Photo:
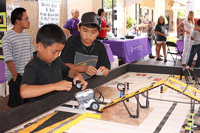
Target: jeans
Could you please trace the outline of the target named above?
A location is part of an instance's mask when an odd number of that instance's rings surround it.
[[[198,55],[195,67],[199,67],[200,65],[200,44],[197,45],[192,45],[192,50],[191,48],[190,56],[188,62],[188,66],[190,66],[191,67],[193,60],[194,57],[197,52],[197,56]]]
[[[153,40],[154,39],[147,39],[149,40],[151,49],[151,54],[150,52],[149,57],[153,56],[152,53]]]

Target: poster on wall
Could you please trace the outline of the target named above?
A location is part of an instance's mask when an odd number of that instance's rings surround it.
[[[39,28],[46,24],[53,23],[57,25],[59,25],[60,21],[60,6],[59,1],[61,0],[38,0],[39,8],[39,20],[38,24]]]
[[[11,13],[15,8],[19,7],[19,4],[6,4],[6,8],[7,18],[6,16],[7,20],[7,29],[10,30],[13,26],[11,23]]]
[[[6,12],[0,12],[0,27],[6,27]]]
[[[7,29],[5,28],[0,28],[0,44],[2,39],[6,33]]]

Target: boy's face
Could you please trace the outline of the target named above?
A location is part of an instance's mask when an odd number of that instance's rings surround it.
[[[37,45],[37,49],[39,53],[39,58],[40,58],[47,63],[51,63],[58,57],[60,53],[63,49],[65,45],[60,43],[54,43],[53,45],[45,47],[42,45],[43,44],[39,42]]]
[[[82,42],[85,46],[89,46],[92,45],[93,42],[97,37],[99,33],[98,29],[96,28],[89,28],[85,26],[81,26],[79,30],[80,30],[80,34]]]
[[[28,29],[30,26],[30,24],[28,16],[26,12],[23,12],[22,15],[21,21],[20,19],[18,24],[24,29]]]

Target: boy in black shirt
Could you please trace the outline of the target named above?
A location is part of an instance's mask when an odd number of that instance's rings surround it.
[[[49,95],[53,94],[57,91],[61,91],[65,90],[70,91],[72,87],[72,82],[67,81],[63,80],[63,76],[67,76],[74,79],[73,80],[74,84],[75,84],[77,80],[80,80],[83,85],[82,89],[85,89],[88,83],[84,80],[81,74],[66,66],[60,58],[61,57],[58,57],[63,48],[64,48],[66,39],[65,35],[61,28],[56,25],[52,24],[47,24],[49,25],[44,25],[38,32],[36,40],[37,44],[37,51],[33,53],[33,59],[26,65],[24,73],[21,84],[20,93],[23,99],[24,98],[30,98],[30,101],[36,101],[49,96]]]
[[[76,70],[82,74],[84,78],[85,79],[89,78],[92,76],[96,75],[107,76],[109,72],[110,66],[110,64],[108,56],[106,50],[104,46],[101,42],[96,39],[99,33],[99,32],[101,25],[101,18],[93,12],[89,12],[82,15],[81,22],[79,25],[80,36],[73,36],[69,37],[63,50],[60,57],[64,62],[67,66]]]

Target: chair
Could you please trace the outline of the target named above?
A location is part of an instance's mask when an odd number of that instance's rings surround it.
[[[167,55],[170,54],[171,54],[173,60],[175,64],[174,65],[176,64],[177,59],[177,55],[180,55],[181,57],[181,61],[182,59],[182,53],[184,52],[180,51],[180,50],[176,44],[176,43],[169,41],[167,41],[166,44],[168,48],[167,51]],[[170,47],[172,47],[176,49],[176,51],[172,50],[174,51],[170,50]],[[176,61],[173,56],[173,55],[176,55]]]

